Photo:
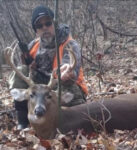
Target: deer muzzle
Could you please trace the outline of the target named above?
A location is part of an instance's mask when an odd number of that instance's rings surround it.
[[[34,112],[37,117],[41,117],[45,115],[46,111],[46,109],[41,106],[37,106],[37,108],[36,106]]]

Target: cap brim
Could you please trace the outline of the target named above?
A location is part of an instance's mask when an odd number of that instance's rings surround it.
[[[43,14],[44,15],[39,15],[41,16],[37,17],[34,23],[35,25],[36,23],[39,19],[43,17],[47,17],[51,18],[49,15]]]

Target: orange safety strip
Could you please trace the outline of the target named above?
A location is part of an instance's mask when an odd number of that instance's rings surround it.
[[[88,90],[86,84],[84,80],[83,70],[81,66],[79,73],[78,79],[77,79],[76,83],[81,87],[85,94],[88,94]],[[73,40],[71,36],[68,37],[68,38],[64,43],[60,45],[59,49],[59,53],[60,63],[61,63],[63,55],[63,51],[66,44],[71,40]],[[53,64],[53,69],[57,68],[57,56],[55,56]],[[56,77],[57,77],[56,73],[55,76]]]
[[[66,44],[71,40],[73,40],[71,36],[69,36],[67,40],[59,46],[59,53],[60,63],[61,63],[63,55],[63,51]],[[57,54],[54,58],[53,67],[52,65],[53,69],[57,68]]]
[[[40,44],[38,40],[34,45],[30,51],[30,54],[34,60],[35,57]]]

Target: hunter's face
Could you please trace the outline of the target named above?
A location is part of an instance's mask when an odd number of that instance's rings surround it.
[[[52,19],[51,19],[48,17],[44,16],[42,17],[37,21],[35,25],[36,31],[37,36],[39,37],[44,41],[49,42],[47,43],[51,42],[55,35],[54,27]]]

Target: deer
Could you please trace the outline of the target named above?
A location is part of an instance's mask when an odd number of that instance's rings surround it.
[[[5,56],[8,63],[11,67],[18,75],[22,79],[29,85],[29,89],[12,89],[15,90],[11,92],[11,95],[19,95],[23,94],[24,98],[28,100],[28,117],[30,124],[35,130],[37,136],[43,139],[51,139],[55,138],[58,128],[61,133],[65,134],[72,130],[76,134],[80,128],[87,134],[89,134],[97,130],[102,130],[105,128],[106,131],[112,133],[115,129],[124,130],[131,130],[137,128],[137,121],[136,117],[137,111],[137,94],[125,94],[111,98],[103,98],[95,101],[87,102],[83,104],[77,105],[70,107],[61,107],[59,112],[58,101],[57,102],[58,96],[57,91],[53,90],[54,84],[55,84],[55,80],[52,73],[50,81],[48,85],[40,84],[35,84],[31,79],[31,74],[27,77],[20,73],[14,63],[13,58],[14,53],[17,46],[17,42],[14,42],[11,46],[5,49]],[[73,69],[75,63],[75,58],[73,52],[69,48],[70,57],[74,60],[71,65]],[[18,99],[18,96],[15,97]],[[21,99],[18,100],[21,101]]]

